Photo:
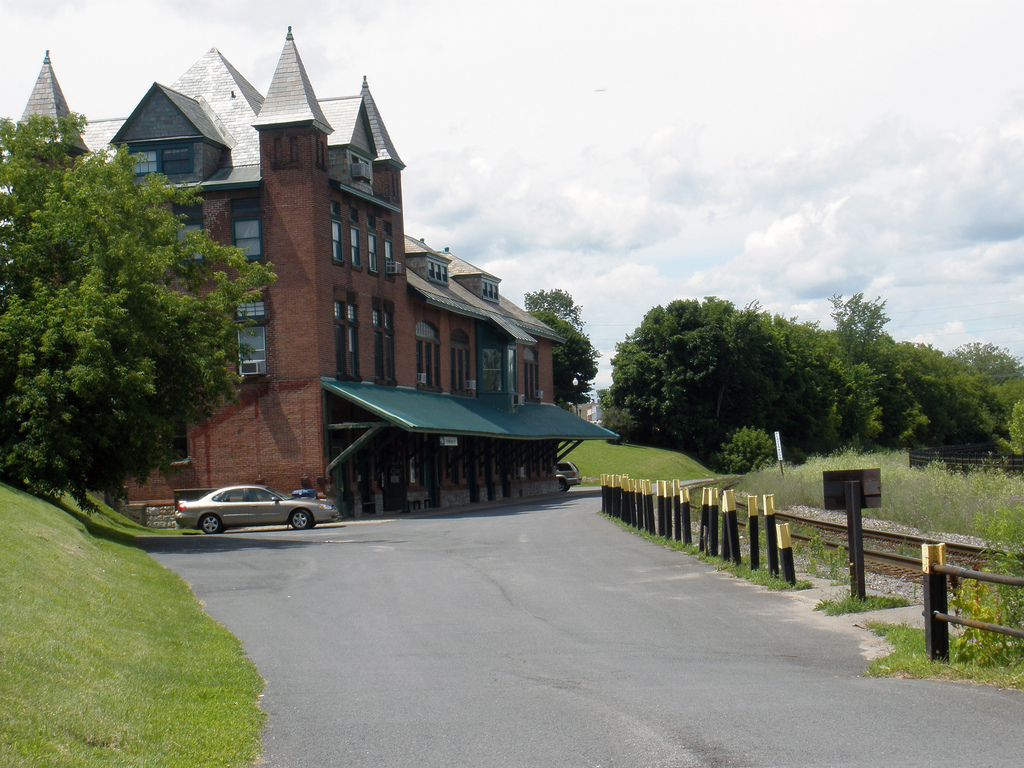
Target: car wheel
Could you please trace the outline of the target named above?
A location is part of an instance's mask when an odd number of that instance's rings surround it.
[[[559,490],[564,492],[568,490],[569,486],[565,478],[563,477],[558,477]]]
[[[298,509],[293,512],[290,518],[289,523],[293,529],[300,530],[314,528],[315,522],[312,513],[304,509]]]
[[[216,515],[208,514],[201,517],[197,526],[205,533],[212,534],[221,533],[224,529],[222,521]]]

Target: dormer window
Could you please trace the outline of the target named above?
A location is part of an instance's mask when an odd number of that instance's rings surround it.
[[[179,144],[158,149],[149,149],[133,152],[136,160],[135,175],[140,176],[158,172],[166,175],[187,174],[191,173],[193,169],[192,165],[191,146]]]
[[[446,284],[448,283],[448,265],[440,261],[428,258],[427,263],[427,278],[433,281]]]
[[[495,302],[499,302],[498,283],[494,281],[486,279],[482,279],[482,298]]]

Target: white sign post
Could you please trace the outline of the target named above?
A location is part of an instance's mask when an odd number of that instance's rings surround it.
[[[783,459],[783,455],[781,439],[779,431],[775,431],[774,434],[777,451],[777,456],[780,466],[780,474],[784,477]]]

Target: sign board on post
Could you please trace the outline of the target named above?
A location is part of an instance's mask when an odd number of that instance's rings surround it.
[[[849,566],[852,597],[864,601],[866,594],[864,563],[863,536],[861,514],[861,509],[881,507],[881,491],[880,468],[864,470],[829,471],[823,472],[823,489],[824,505],[826,509],[845,509],[847,517]]]
[[[823,472],[823,484],[824,506],[825,510],[845,510],[847,506],[845,484],[851,481],[859,482],[861,486],[861,509],[874,508],[881,508],[881,490],[880,469],[827,471]]]
[[[440,436],[440,446],[446,446],[453,447],[458,446],[458,436]]]

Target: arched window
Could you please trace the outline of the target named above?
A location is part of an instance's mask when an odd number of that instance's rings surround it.
[[[425,321],[420,321],[416,324],[417,350],[417,384],[435,388],[441,388],[440,373],[440,335],[436,327]]]
[[[466,391],[466,381],[472,379],[470,351],[468,334],[459,328],[451,331],[450,340],[451,347],[450,354],[450,373],[451,391],[456,392]]]
[[[539,388],[539,362],[536,350],[532,347],[523,347],[523,354],[524,382],[524,393],[528,399],[538,399],[543,395]]]

